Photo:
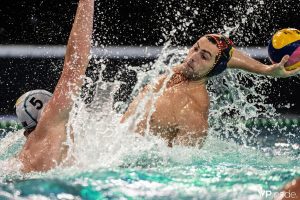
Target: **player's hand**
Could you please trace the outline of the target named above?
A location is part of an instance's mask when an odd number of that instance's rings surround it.
[[[271,76],[276,77],[280,77],[284,78],[292,76],[299,74],[300,74],[300,67],[297,68],[293,70],[289,70],[289,71],[285,69],[285,65],[287,62],[290,56],[286,55],[282,58],[281,62],[271,65],[270,64],[269,72]]]

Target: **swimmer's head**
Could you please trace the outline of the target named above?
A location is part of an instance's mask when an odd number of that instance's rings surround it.
[[[25,130],[24,134],[25,136],[29,135],[30,132],[34,130],[38,122],[44,107],[48,102],[51,99],[52,95],[51,93],[45,90],[32,90],[22,95],[17,101],[15,105],[16,109],[16,114],[18,119],[21,123]]]
[[[190,79],[195,80],[199,80],[205,77],[211,77],[219,74],[223,72],[227,68],[227,64],[231,57],[233,50],[233,45],[232,41],[228,38],[222,35],[216,34],[209,34],[202,37],[193,45],[184,61],[184,69],[185,67],[184,74]]]

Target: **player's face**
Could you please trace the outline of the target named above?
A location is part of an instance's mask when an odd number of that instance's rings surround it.
[[[215,64],[216,57],[218,53],[218,49],[216,45],[211,43],[206,37],[201,37],[192,47],[189,51],[189,52],[183,64],[185,65],[185,73],[188,77],[193,79],[196,80],[209,72],[213,66],[214,62]]]

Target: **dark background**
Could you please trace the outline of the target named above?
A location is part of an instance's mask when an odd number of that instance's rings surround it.
[[[96,2],[94,44],[107,46],[114,45],[162,46],[168,40],[175,46],[190,46],[203,34],[216,32],[221,33],[225,32],[226,27],[237,27],[230,32],[230,37],[235,42],[236,46],[266,46],[272,34],[280,28],[292,27],[300,29],[300,9],[299,0],[276,1],[252,0],[188,0],[184,1],[174,0],[127,0],[102,0]],[[19,0],[1,0],[0,9],[0,44],[28,44],[51,45],[66,45],[77,5],[77,1],[47,0],[43,1]],[[0,78],[1,93],[0,98],[0,114],[12,114],[14,102],[20,95],[29,90],[41,88],[53,91],[60,74],[63,60],[54,58],[42,59],[34,59],[0,58],[1,73]],[[300,114],[300,105],[299,90],[300,84],[299,77],[273,80],[273,85],[268,94],[267,103],[273,103],[280,113]],[[101,75],[105,81],[121,80],[125,82],[115,96],[115,100],[127,101],[132,88],[136,82],[135,72],[125,68],[125,64],[137,66],[154,60],[142,60],[134,59],[128,60],[112,59],[105,61],[108,67]],[[96,81],[97,76],[91,72],[100,67],[93,63],[87,73]],[[282,107],[288,103],[292,104],[291,108]],[[268,58],[261,61],[268,64]]]

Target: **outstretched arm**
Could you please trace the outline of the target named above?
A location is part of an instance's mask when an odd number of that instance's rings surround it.
[[[233,68],[244,69],[242,70],[248,71],[254,73],[276,77],[287,77],[299,74],[300,70],[300,68],[295,69],[290,71],[287,71],[284,66],[290,57],[287,55],[283,57],[280,63],[269,65],[262,64],[262,63],[248,56],[240,51],[236,49],[235,49],[233,53],[232,57],[228,63],[228,67]]]
[[[83,81],[82,76],[84,75],[89,62],[89,57],[91,46],[91,40],[93,28],[94,0],[79,0],[78,6],[75,17],[71,32],[69,37],[65,55],[63,71],[54,92],[53,97],[50,101],[45,109],[45,115],[48,115],[46,120],[52,119],[54,123],[64,121],[68,119],[68,115],[73,103],[71,96],[78,93]]]
[[[68,145],[65,143],[67,135],[65,126],[68,120],[70,110],[73,104],[72,95],[77,94],[82,84],[82,78],[88,65],[91,45],[91,39],[93,27],[94,0],[79,0],[79,2],[75,18],[68,42],[67,47],[62,75],[59,80],[52,97],[48,104],[46,106],[34,131],[29,135],[25,144],[19,155],[19,158],[23,165],[22,170],[24,172],[37,171],[46,171],[58,165],[67,158]]]

